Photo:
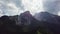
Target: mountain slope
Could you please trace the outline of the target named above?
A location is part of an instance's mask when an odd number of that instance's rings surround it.
[[[35,15],[35,18],[40,21],[43,21],[41,20],[46,21],[52,23],[59,23],[58,19],[60,19],[59,16],[60,18],[60,16],[54,15],[47,12],[42,12],[40,13]]]
[[[60,16],[54,15],[47,12],[42,12],[36,15],[35,16],[36,19],[40,21],[41,21],[45,22],[43,23],[45,26],[46,27],[55,34],[59,34],[60,30]]]

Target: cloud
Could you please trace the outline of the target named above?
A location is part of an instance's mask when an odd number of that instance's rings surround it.
[[[32,14],[34,14],[38,12],[43,11],[43,5],[42,0],[22,0],[22,4],[24,5],[25,10],[29,10]]]
[[[1,9],[0,12],[0,17],[3,16],[3,13]]]
[[[0,9],[2,12],[2,14],[10,16],[17,15],[23,11],[24,9],[22,3],[21,5],[21,0],[0,0]],[[0,14],[1,14],[1,13],[0,12]]]
[[[0,0],[0,5],[1,3],[0,9],[2,10],[3,14],[10,15],[11,16],[12,15],[16,15],[25,11],[28,10],[32,13],[30,14],[33,14],[43,11],[43,6],[42,2],[43,4],[42,0]]]
[[[57,15],[58,15],[58,13],[60,10],[60,0],[44,0],[43,3],[44,1],[43,6],[44,4],[44,10],[45,10],[50,13]]]
[[[19,7],[18,9],[14,3],[8,3],[7,6],[7,13],[11,15],[17,15],[18,13]]]

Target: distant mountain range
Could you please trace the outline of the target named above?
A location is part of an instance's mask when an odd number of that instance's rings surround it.
[[[57,34],[60,33],[60,16],[54,15],[47,12],[41,12],[41,13],[39,13],[34,16],[31,15],[29,11],[26,11],[27,12],[21,13],[20,15],[15,15],[15,16],[7,16],[5,15],[5,16],[0,17],[0,30],[1,32],[7,32],[8,31],[8,32],[24,32],[25,31],[25,32],[29,32],[29,34],[32,34],[32,33],[35,34],[38,29],[41,33],[46,34],[49,33],[49,34],[51,33],[51,34]],[[25,30],[26,30],[26,31]]]
[[[29,34],[30,33],[36,32],[34,31],[38,28],[36,27],[39,27],[39,23],[38,25],[39,21],[34,18],[30,13],[31,12],[27,11],[23,13],[21,13],[21,15],[9,16],[3,15],[5,16],[0,17],[1,29],[0,27],[1,30],[0,31],[2,32],[6,31],[5,32],[7,31],[12,32],[23,32],[23,29],[26,30],[24,29],[28,30]]]

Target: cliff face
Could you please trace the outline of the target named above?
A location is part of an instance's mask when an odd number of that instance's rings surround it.
[[[37,20],[27,11],[27,12],[22,13],[21,15],[11,16],[4,16],[0,17],[0,22],[1,26],[0,30],[1,29],[0,31],[4,32],[3,31],[16,32],[23,32],[24,30],[23,31],[24,28],[28,29],[28,33],[30,31],[31,32],[32,30],[32,32],[37,29],[39,21]],[[37,25],[37,26],[36,27],[36,25]]]

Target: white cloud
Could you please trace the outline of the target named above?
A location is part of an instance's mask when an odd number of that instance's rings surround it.
[[[8,3],[7,6],[7,10],[10,15],[17,15],[18,13],[19,8],[17,7],[16,6],[14,3]]]
[[[43,4],[42,0],[22,0],[22,2],[24,6],[25,10],[29,10],[32,14],[34,14],[38,12],[43,11]]]
[[[60,10],[58,13],[58,16],[60,16]]]
[[[0,17],[3,16],[3,13],[1,9],[0,12]]]
[[[20,11],[21,13],[21,8],[19,6],[18,8],[15,2],[15,1],[10,0],[12,1],[9,0],[8,1],[6,0],[0,0],[0,11],[1,9],[3,13],[2,14],[6,15],[11,16],[19,14]],[[10,1],[10,2],[9,3],[9,1]],[[1,13],[0,12],[0,14],[1,14]]]
[[[43,11],[43,6],[42,2],[43,4],[42,0],[0,0],[0,9],[2,10],[3,14],[10,15],[16,15],[24,12],[25,9],[25,11],[28,10],[32,13],[30,14],[34,14],[38,12]]]

